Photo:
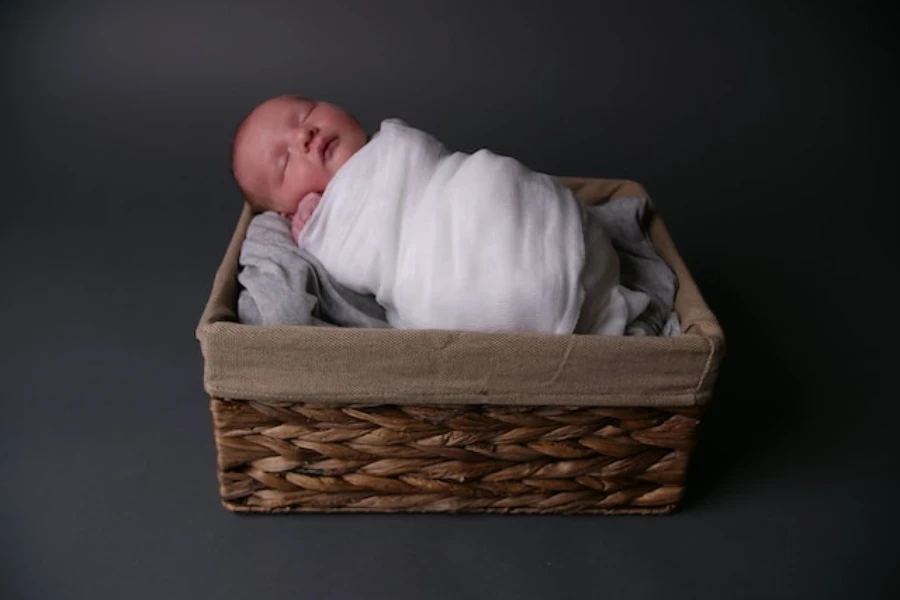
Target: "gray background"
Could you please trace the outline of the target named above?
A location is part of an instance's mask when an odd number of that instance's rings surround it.
[[[898,521],[897,370],[884,348],[897,332],[895,240],[898,56],[890,45],[896,14],[877,4],[802,2],[566,2],[480,1],[162,2],[5,2],[0,17],[3,208],[0,224],[3,336],[0,366],[0,595],[4,598],[639,598],[896,598]],[[688,503],[681,513],[666,517],[329,516],[238,517],[218,505],[210,418],[201,383],[202,362],[193,331],[241,206],[228,169],[229,139],[238,120],[258,101],[289,90],[344,104],[369,127],[396,115],[463,150],[486,146],[550,173],[637,179],[647,186],[728,337],[729,352],[690,477]]]

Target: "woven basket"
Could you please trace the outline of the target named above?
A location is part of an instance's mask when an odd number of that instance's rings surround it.
[[[669,338],[503,334],[464,332],[365,330],[307,327],[256,327],[237,323],[237,258],[252,213],[245,207],[196,332],[204,355],[204,385],[211,399],[221,498],[225,507],[236,512],[451,512],[648,514],[673,512],[682,496],[687,468],[703,408],[710,400],[725,346],[722,332],[677,252],[660,218],[654,214],[649,228],[655,247],[680,279],[675,308],[681,320],[683,334]],[[647,194],[634,182],[563,177],[582,202],[595,203]]]

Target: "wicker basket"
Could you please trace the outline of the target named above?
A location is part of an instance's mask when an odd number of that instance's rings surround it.
[[[238,253],[252,215],[246,206],[215,280],[196,334],[204,355],[204,385],[211,399],[221,498],[225,507],[236,512],[487,512],[510,513],[667,513],[678,507],[702,409],[711,398],[724,347],[723,335],[658,216],[653,214],[649,232],[658,251],[679,277],[676,305],[683,333],[673,337],[566,336],[445,331],[409,331],[306,327],[262,327],[239,324],[236,317]],[[581,201],[591,204],[647,194],[639,184],[623,181],[563,177]]]

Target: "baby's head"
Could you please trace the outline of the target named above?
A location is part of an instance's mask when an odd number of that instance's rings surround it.
[[[251,206],[257,211],[270,210],[289,216],[296,212],[300,199],[312,192],[322,193],[338,169],[356,152],[366,144],[367,136],[358,120],[339,107],[326,103],[293,96],[280,96],[264,102],[255,108],[238,127],[233,143],[232,168],[235,179]]]

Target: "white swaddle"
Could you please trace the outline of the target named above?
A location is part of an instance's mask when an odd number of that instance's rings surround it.
[[[453,329],[514,332],[623,334],[626,324],[643,310],[649,298],[619,286],[619,262],[603,227],[586,227],[585,213],[569,189],[553,177],[531,171],[513,159],[482,150],[473,153],[451,152],[433,137],[396,119],[387,119],[373,138],[338,170],[309,221],[298,235],[297,244],[315,256],[337,281],[355,292],[374,295],[392,327],[407,329]]]

